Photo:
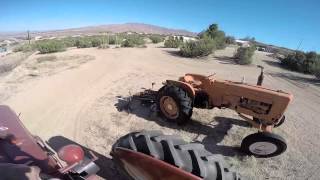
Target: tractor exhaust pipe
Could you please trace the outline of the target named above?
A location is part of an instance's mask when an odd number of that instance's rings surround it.
[[[260,65],[256,66],[261,69],[261,72],[258,78],[257,83],[258,86],[261,86],[263,82],[264,78],[264,67]]]

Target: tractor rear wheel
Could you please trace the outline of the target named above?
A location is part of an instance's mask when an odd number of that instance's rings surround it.
[[[252,134],[244,138],[241,144],[241,150],[250,155],[254,155],[256,157],[264,158],[271,157],[279,155],[285,151],[287,147],[287,145],[285,139],[278,135],[272,133],[266,132],[260,132]]]
[[[115,152],[116,148],[119,147],[125,148],[148,155],[172,165],[206,180],[224,179],[225,180],[241,180],[238,174],[229,170],[226,164],[221,156],[214,155],[207,151],[205,149],[203,145],[198,143],[188,143],[183,140],[180,136],[174,135],[165,135],[160,131],[142,131],[140,132],[136,132],[130,133],[122,137],[114,144],[112,148],[112,152]]]
[[[171,122],[175,122],[179,124],[181,124],[185,123],[189,120],[192,115],[193,101],[192,99],[185,90],[179,87],[170,85],[167,85],[162,88],[159,91],[157,98],[157,105],[161,115],[169,121]]]

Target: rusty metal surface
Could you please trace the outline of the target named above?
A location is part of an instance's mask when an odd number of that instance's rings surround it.
[[[113,157],[120,161],[119,164],[132,178],[137,179],[160,180],[158,179],[175,180],[200,180],[202,179],[192,174],[182,170],[176,167],[162,161],[147,155],[127,149],[123,148],[116,148],[114,152],[112,152]]]
[[[31,134],[24,126],[21,122],[17,116],[9,107],[4,105],[0,105],[0,127],[7,129],[6,135],[0,139],[0,163],[5,163],[26,164],[35,165],[41,168],[42,172],[50,174],[57,172],[58,166],[55,161],[48,156],[45,151],[43,151]]]
[[[206,92],[209,97],[209,105],[213,107],[225,107],[236,111],[243,114],[247,115],[263,120],[263,123],[267,125],[272,125],[276,124],[283,115],[289,104],[293,100],[293,95],[289,93],[277,90],[274,90],[255,85],[251,85],[244,83],[225,80],[218,80],[211,76],[206,76],[195,74],[187,74],[184,76],[179,78],[179,80],[192,86],[192,88],[196,93],[199,91]]]

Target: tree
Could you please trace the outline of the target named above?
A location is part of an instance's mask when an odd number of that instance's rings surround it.
[[[232,36],[226,36],[225,40],[227,44],[235,44],[236,42],[234,37]]]
[[[216,24],[211,24],[207,30],[201,33],[200,34],[200,38],[204,38],[208,37],[215,41],[215,42],[217,49],[221,49],[225,48],[225,42],[226,44],[225,35],[224,31],[219,30],[218,25]]]
[[[312,68],[314,63],[316,63],[317,59],[317,53],[312,51],[307,53],[306,54],[306,58],[304,62],[303,61],[304,71],[306,73],[312,73]]]

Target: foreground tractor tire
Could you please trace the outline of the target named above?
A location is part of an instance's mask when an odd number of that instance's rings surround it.
[[[157,98],[157,106],[160,112],[160,114],[170,122],[175,122],[179,124],[183,124],[190,120],[190,118],[192,115],[193,101],[192,99],[185,90],[179,87],[170,85],[167,85],[162,88],[159,91]]]
[[[253,134],[249,135],[245,138],[243,140],[241,144],[241,150],[250,155],[254,155],[256,157],[265,158],[269,157],[273,157],[281,154],[286,151],[287,145],[285,139],[278,135],[272,133],[264,132],[260,132]]]
[[[222,159],[220,159],[205,150],[203,145],[198,143],[188,143],[186,142],[178,136],[174,135],[165,135],[160,132],[162,131],[144,131],[140,132],[131,133],[121,138],[114,144],[112,148],[113,153],[117,147],[121,147],[145,154],[157,159],[163,161],[190,173],[206,180],[214,180],[218,179],[225,180],[238,180],[240,179],[239,175],[234,172],[230,172],[227,168],[222,166]],[[159,177],[160,180],[163,177]]]

